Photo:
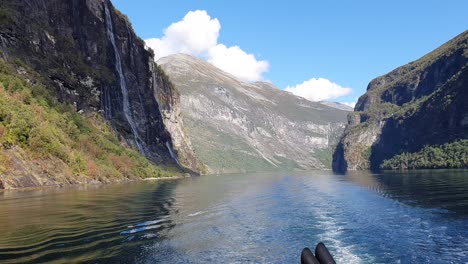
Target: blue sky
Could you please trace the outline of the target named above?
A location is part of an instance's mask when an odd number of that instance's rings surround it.
[[[368,82],[374,78],[424,55],[460,33],[468,29],[468,1],[464,0],[437,1],[433,0],[419,1],[398,0],[386,1],[333,0],[329,1],[277,1],[255,0],[220,1],[212,0],[168,1],[142,0],[137,1],[113,0],[114,5],[129,17],[138,35],[144,39],[164,39],[163,31],[173,23],[183,20],[189,11],[204,10],[212,23],[216,18],[220,27],[215,45],[223,44],[219,53],[227,52],[230,47],[238,46],[243,53],[254,55],[256,62],[264,61],[268,62],[268,69],[259,64],[262,79],[271,81],[280,88],[292,87],[312,79],[313,82],[305,83],[300,89],[334,89],[330,84],[335,84],[339,88],[350,88],[347,95],[336,98],[330,95],[329,101],[353,102],[364,93]],[[212,51],[208,49],[194,55],[210,60]]]

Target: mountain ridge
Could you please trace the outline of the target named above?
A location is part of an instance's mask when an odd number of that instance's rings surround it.
[[[353,112],[349,114],[347,127],[334,153],[333,166],[334,170],[339,171],[366,169],[375,169],[395,167],[408,168],[403,157],[413,153],[429,153],[422,150],[431,147],[447,150],[452,149],[445,144],[465,144],[468,137],[468,111],[467,107],[468,95],[467,89],[468,83],[468,31],[465,31],[433,51],[415,61],[409,63],[371,81],[368,86],[366,93],[360,97]],[[413,164],[410,168],[432,168],[432,164],[448,164],[446,168],[468,167],[468,159],[462,157],[462,162],[439,162],[433,157],[417,156],[427,161]],[[453,159],[453,153],[444,153],[436,159]],[[398,165],[388,161],[400,156]],[[468,145],[464,148],[468,152]]]

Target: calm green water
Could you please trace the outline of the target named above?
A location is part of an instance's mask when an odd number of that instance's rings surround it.
[[[425,171],[406,173],[369,174],[360,172],[343,176],[321,171],[314,172],[209,176],[177,180],[107,186],[0,192],[0,263],[74,263],[78,262],[107,263],[299,263],[300,251],[305,246],[313,247],[319,240],[325,242],[339,263],[468,263],[468,171]]]

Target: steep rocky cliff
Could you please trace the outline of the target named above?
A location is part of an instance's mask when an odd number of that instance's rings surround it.
[[[347,112],[318,103],[311,102],[279,89],[269,83],[261,82],[251,84],[243,82],[208,63],[188,55],[176,54],[159,60],[158,62],[170,78],[181,95],[181,111],[187,134],[193,145],[197,156],[209,167],[209,171],[214,173],[264,170],[330,168],[332,150],[344,128]]]
[[[146,49],[143,41],[135,35],[127,17],[114,8],[109,0],[0,0],[0,48],[2,60],[15,67],[20,75],[31,84],[40,83],[46,86],[62,102],[71,104],[78,113],[85,113],[99,112],[107,119],[120,137],[127,143],[156,164],[179,165],[196,171],[200,165],[194,157],[190,142],[180,139],[185,137],[181,128],[178,111],[179,97],[168,81],[164,79],[163,74],[153,61],[153,54]],[[177,149],[172,148],[177,144]]]
[[[338,171],[365,169],[377,169],[382,167],[383,162],[403,153],[411,153],[418,152],[426,146],[438,146],[455,142],[468,138],[468,30],[461,34],[427,55],[418,60],[398,68],[387,74],[371,81],[365,94],[360,97],[353,113],[348,116],[348,124],[344,134],[334,153],[333,168]],[[428,160],[427,167],[431,166]]]

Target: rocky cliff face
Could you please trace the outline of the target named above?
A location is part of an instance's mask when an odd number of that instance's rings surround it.
[[[181,111],[187,134],[195,149],[197,157],[209,166],[209,171],[215,173],[265,170],[326,168],[330,167],[332,150],[344,128],[347,112],[318,103],[311,102],[283,91],[268,83],[260,82],[252,84],[242,82],[208,63],[187,55],[179,54],[160,59],[158,62],[170,78],[181,95]]]
[[[468,31],[466,31],[439,48],[418,60],[398,68],[393,71],[370,82],[366,94],[360,97],[354,112],[348,116],[348,124],[344,134],[334,154],[333,169],[340,171],[363,169],[377,169],[381,166],[383,161],[405,152],[410,153],[420,150],[426,145],[440,145],[468,138],[468,78]]]
[[[178,163],[195,171],[199,165],[193,154],[190,143],[185,138],[179,120],[179,95],[173,89],[169,82],[163,80],[162,73],[154,63],[152,53],[146,49],[143,41],[135,35],[127,18],[112,6],[110,0],[53,0],[49,1],[31,0],[22,0],[14,1],[0,0],[0,46],[3,59],[16,64],[20,70],[21,65],[32,68],[39,73],[38,80],[55,89],[55,93],[61,101],[73,104],[78,112],[101,112],[128,144],[132,146],[149,159],[157,163],[174,164]]]

